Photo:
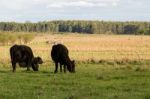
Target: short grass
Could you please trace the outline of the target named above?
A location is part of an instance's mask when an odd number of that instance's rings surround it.
[[[31,71],[27,72],[26,69],[21,69],[18,67],[16,72],[14,74],[11,70],[11,68],[5,67],[6,68],[1,68],[0,73],[0,98],[3,99],[150,99],[150,72],[147,64],[147,68],[139,69],[138,69],[141,65],[119,65],[97,64],[77,64],[76,73],[73,74],[68,72],[65,74],[63,73],[53,74],[54,68],[53,64],[49,65],[49,67],[48,64],[40,68],[40,72],[35,72]]]

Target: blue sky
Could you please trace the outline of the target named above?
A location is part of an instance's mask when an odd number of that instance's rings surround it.
[[[150,0],[0,0],[0,21],[11,21],[22,22],[29,21],[36,22],[40,21],[59,20],[97,20],[116,21],[150,21]]]

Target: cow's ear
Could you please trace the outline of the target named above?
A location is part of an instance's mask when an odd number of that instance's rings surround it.
[[[38,57],[35,57],[36,61],[39,61],[40,59],[39,55]]]
[[[41,64],[43,63],[42,58],[38,56],[37,59],[38,63]]]
[[[37,57],[37,59],[41,57],[37,56],[36,59]]]
[[[72,60],[72,63],[75,63],[75,60]]]

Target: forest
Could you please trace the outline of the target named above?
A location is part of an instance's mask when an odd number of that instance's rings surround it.
[[[0,22],[0,31],[20,32],[38,32],[43,33],[47,32],[58,33],[66,32],[73,33],[79,33],[96,34],[133,34],[137,35],[140,34],[145,35],[149,35],[150,33],[150,22],[136,22],[132,21],[126,22],[121,22],[103,21],[92,21],[74,20],[66,21],[60,20],[56,20],[58,21],[46,21],[34,23],[28,21],[23,23],[11,22]]]

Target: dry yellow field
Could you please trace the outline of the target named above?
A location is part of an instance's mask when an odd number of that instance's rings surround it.
[[[44,59],[43,60],[47,62],[51,61],[50,53],[52,45],[55,43],[61,43],[65,44],[68,48],[70,52],[69,53],[71,58],[78,61],[84,61],[93,60],[97,61],[104,60],[121,60],[125,59],[132,60],[149,60],[150,58],[150,36],[144,36],[124,35],[101,35],[77,34],[37,34],[33,41],[28,44],[33,50],[35,56],[40,56]],[[10,63],[10,61],[9,50],[10,46],[0,46],[0,62],[3,63]]]

